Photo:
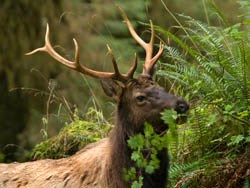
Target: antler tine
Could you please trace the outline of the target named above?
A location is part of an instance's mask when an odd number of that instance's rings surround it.
[[[145,49],[147,49],[147,45],[148,46],[146,42],[141,39],[134,29],[130,21],[125,13],[121,8],[122,7],[117,6],[118,10],[119,10],[121,15],[124,20],[124,21],[127,25],[130,32],[134,39]]]
[[[38,48],[28,53],[25,54],[27,55],[31,55],[37,52],[41,51],[46,52],[52,57],[59,62],[72,69],[87,75],[97,78],[110,78],[124,82],[133,77],[133,74],[135,71],[133,67],[135,67],[133,64],[132,71],[125,75],[121,74],[120,73],[118,67],[113,54],[112,50],[108,47],[109,52],[110,52],[115,72],[114,73],[106,72],[101,72],[92,70],[86,67],[81,65],[79,62],[79,49],[77,41],[74,38],[73,40],[75,48],[75,56],[74,61],[70,61],[66,59],[56,52],[52,46],[50,42],[49,35],[49,25],[47,24],[46,32],[45,37],[45,44],[42,48]]]
[[[108,44],[107,46],[109,53],[111,56],[112,61],[115,73],[115,75],[121,79],[122,80],[127,80],[132,79],[135,71],[136,71],[137,65],[137,57],[136,53],[135,56],[133,64],[128,73],[124,75],[122,75],[119,71],[114,55],[112,50],[109,46]]]
[[[151,35],[149,43],[147,43],[137,34],[132,25],[130,21],[124,11],[118,6],[117,6],[124,20],[127,25],[130,32],[133,38],[145,49],[146,53],[145,63],[143,69],[143,73],[141,74],[146,75],[153,76],[154,70],[154,66],[157,61],[161,55],[164,49],[163,46],[162,42],[160,42],[160,45],[159,50],[155,56],[153,57],[152,58],[153,54],[154,36],[154,27],[152,21],[150,20]]]
[[[109,46],[107,43],[107,45],[108,51],[111,56],[111,58],[113,65],[115,73],[117,76],[121,76],[121,75],[118,68],[114,55],[112,50]]]
[[[26,55],[31,55],[39,51],[47,52],[48,54],[61,63],[73,69],[76,69],[74,68],[78,67],[79,52],[79,48],[77,43],[75,39],[73,39],[75,47],[75,61],[70,61],[64,58],[55,51],[50,42],[49,37],[49,26],[47,23],[45,38],[45,45],[43,47],[39,48],[36,49],[30,52],[25,54]]]
[[[137,64],[138,60],[137,54],[135,52],[134,62],[133,60],[133,65],[130,69],[127,75],[128,78],[133,78],[133,75],[137,68]]]

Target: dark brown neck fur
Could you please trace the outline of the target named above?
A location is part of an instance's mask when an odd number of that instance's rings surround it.
[[[116,124],[110,136],[111,144],[111,166],[109,171],[112,188],[128,188],[131,186],[123,180],[122,176],[122,172],[124,168],[128,169],[132,166],[133,162],[130,160],[131,152],[127,145],[127,141],[129,137],[140,133],[134,128],[138,126],[133,125],[132,121],[129,120],[128,115],[129,112],[126,109],[126,104],[119,104],[117,110],[117,117]],[[160,168],[154,174],[150,175],[145,173],[143,176],[144,177],[143,188],[164,188],[166,184],[167,174],[169,163],[168,155],[166,150],[164,150],[159,153],[158,157],[160,161]],[[121,106],[123,108],[118,108]]]
[[[123,169],[128,167],[131,162],[130,161],[130,153],[129,149],[127,145],[127,140],[133,131],[131,130],[132,124],[125,119],[122,113],[118,111],[117,116],[116,124],[110,136],[111,146],[111,164],[110,168],[111,172],[110,171],[111,178],[109,179],[113,182],[110,184],[114,185],[114,188],[129,188],[130,186],[124,181],[122,177],[122,173]]]

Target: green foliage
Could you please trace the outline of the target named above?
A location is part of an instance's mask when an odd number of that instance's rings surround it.
[[[33,159],[54,158],[52,159],[58,158],[67,157],[72,155],[81,149],[86,145],[91,142],[95,142],[107,136],[112,127],[110,124],[105,121],[100,121],[99,117],[103,117],[101,113],[91,108],[87,114],[90,117],[88,121],[82,120],[76,115],[74,115],[74,121],[66,124],[64,128],[60,131],[58,135],[45,140],[41,143],[37,144],[33,150]],[[92,119],[92,117],[95,113],[95,120]]]
[[[249,21],[248,12],[242,14],[242,19],[240,23],[230,25],[227,19],[214,3],[212,2],[211,13],[215,14],[220,22],[220,26],[213,26],[208,23],[204,23],[188,16],[178,15],[186,20],[184,24],[180,24],[177,28],[183,31],[184,35],[180,36],[176,36],[159,26],[158,31],[167,36],[172,40],[171,46],[166,44],[164,55],[168,63],[161,63],[162,70],[158,71],[158,75],[168,80],[169,84],[180,85],[175,89],[175,93],[180,93],[190,101],[191,107],[187,123],[182,125],[170,128],[172,138],[168,140],[173,163],[170,173],[170,186],[177,187],[198,187],[205,184],[212,186],[220,177],[224,176],[230,182],[235,178],[236,185],[243,185],[243,181],[234,177],[230,177],[231,173],[231,169],[228,165],[228,159],[233,160],[238,160],[236,156],[242,155],[246,156],[249,151],[250,146],[249,142],[250,118],[250,54]],[[224,171],[220,174],[210,168],[217,169],[218,162],[229,171]],[[249,1],[241,1],[242,8],[249,9]],[[244,164],[244,170],[240,173],[245,174],[249,169],[248,164]],[[236,170],[240,171],[239,167],[235,166]],[[215,179],[208,179],[209,175]],[[225,160],[218,160],[223,157]],[[213,175],[217,174],[217,178]]]
[[[126,181],[131,183],[131,187],[134,188],[138,188],[142,187],[143,183],[143,172],[148,173],[146,174],[151,174],[155,172],[155,170],[159,168],[160,162],[157,156],[158,152],[167,147],[167,136],[166,131],[162,132],[160,135],[156,133],[155,132],[151,124],[145,123],[144,132],[143,134],[138,134],[134,136],[131,136],[128,141],[128,146],[132,149],[131,160],[134,161],[134,165],[128,169],[124,169],[124,178]]]
[[[134,165],[128,169],[124,169],[124,178],[126,181],[131,183],[131,187],[140,188],[143,184],[143,172],[149,174],[153,174],[160,166],[160,162],[157,156],[159,152],[168,147],[177,152],[178,148],[173,148],[169,143],[173,143],[172,140],[177,140],[178,133],[177,132],[177,124],[176,124],[178,116],[175,110],[165,110],[162,114],[162,119],[165,124],[169,126],[169,131],[166,130],[159,134],[154,131],[153,126],[145,122],[144,132],[130,137],[128,141],[128,145],[131,150],[132,148],[131,160],[134,161]]]
[[[167,138],[168,150],[172,151],[172,153],[177,153],[175,154],[179,153],[177,152],[179,148],[179,141],[178,126],[181,126],[176,124],[176,123],[178,115],[177,115],[176,111],[172,110],[165,110],[162,114],[162,118],[165,123],[169,126],[168,135],[167,133]]]

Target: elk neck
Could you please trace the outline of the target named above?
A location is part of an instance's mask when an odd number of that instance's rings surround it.
[[[123,168],[128,169],[132,166],[134,162],[130,159],[132,151],[128,146],[127,140],[132,136],[143,132],[144,121],[136,121],[131,108],[132,102],[128,99],[132,97],[121,96],[124,100],[119,101],[117,105],[116,120],[115,126],[110,135],[111,150],[110,157],[111,163],[110,172],[109,172],[114,182],[112,184],[117,186],[113,187],[125,188],[129,187],[127,183],[121,178],[122,176]],[[167,150],[163,149],[165,150],[160,151],[158,155],[158,159],[160,160],[160,167],[155,173],[150,175],[148,174],[144,174],[144,184],[143,188],[146,187],[155,188],[164,187],[167,177],[167,170],[169,165],[169,161],[168,157]],[[126,91],[130,91],[137,86],[141,84],[145,88],[154,86],[155,84],[151,81],[144,78],[139,80],[137,79],[129,83],[129,85]],[[158,120],[156,124],[160,124]]]

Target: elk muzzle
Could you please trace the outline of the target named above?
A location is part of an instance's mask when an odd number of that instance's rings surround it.
[[[184,99],[180,98],[178,100],[177,98],[176,106],[174,110],[179,114],[183,114],[187,112],[189,109],[189,105]]]

